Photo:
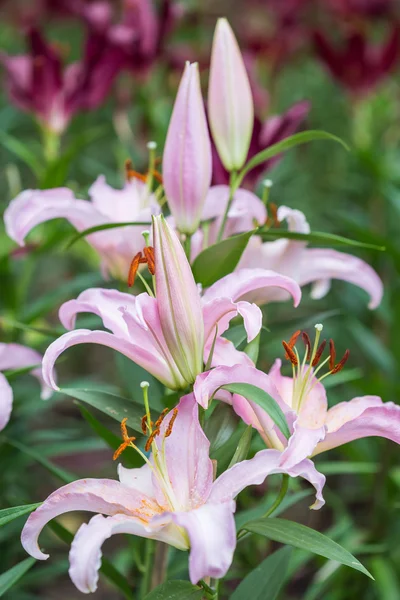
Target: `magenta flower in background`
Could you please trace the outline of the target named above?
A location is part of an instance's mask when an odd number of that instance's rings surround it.
[[[160,208],[154,195],[150,193],[148,185],[139,179],[133,178],[130,182],[126,182],[123,189],[114,189],[106,183],[104,176],[100,176],[89,189],[90,201],[76,199],[72,191],[66,188],[46,190],[27,190],[18,195],[10,204],[4,214],[4,219],[7,235],[22,246],[27,235],[36,225],[58,218],[66,218],[78,232],[99,225],[116,222],[143,222],[142,226],[130,226],[97,232],[87,236],[88,243],[94,248],[101,258],[101,269],[105,277],[111,275],[116,278],[126,280],[132,257],[143,248],[142,230],[151,223],[151,215],[160,213]]]
[[[11,387],[6,378],[1,371],[19,369],[27,367],[33,367],[31,374],[36,377],[41,385],[41,395],[42,399],[47,399],[51,395],[52,391],[44,382],[41,369],[42,356],[34,350],[28,347],[19,344],[11,343],[0,343],[0,432],[7,424],[11,415],[13,400],[13,392]]]
[[[395,66],[399,57],[400,45],[400,31],[398,26],[394,25],[384,43],[378,46],[369,41],[363,33],[357,32],[350,34],[343,42],[342,47],[335,47],[322,32],[314,33],[314,44],[317,55],[333,77],[351,93],[356,97],[361,97],[371,92],[385,79]]]
[[[6,70],[6,85],[11,101],[20,109],[34,114],[43,127],[59,134],[63,133],[72,117],[78,112],[97,108],[105,99],[115,78],[122,66],[122,54],[117,45],[111,43],[103,30],[96,28],[89,28],[86,40],[83,58],[78,62],[70,64],[64,68],[60,54],[53,46],[49,44],[37,29],[31,28],[26,35],[30,54],[15,56],[2,55],[1,60]]]
[[[191,235],[199,226],[206,195],[210,187],[212,171],[212,162],[211,145],[200,85],[198,65],[187,63],[182,78],[175,102],[167,134],[163,156],[163,184],[169,207],[173,217],[175,225],[180,232]]]
[[[262,483],[269,474],[286,473],[293,477],[302,476],[316,488],[316,501],[312,508],[320,508],[324,502],[321,492],[326,478],[318,472],[311,461],[305,459],[289,469],[280,465],[281,454],[275,450],[262,450],[252,459],[236,464],[213,481],[213,463],[209,456],[209,442],[199,424],[197,405],[191,394],[182,398],[178,406],[165,417],[151,444],[152,453],[141,468],[127,469],[119,465],[119,481],[104,479],[85,479],[68,484],[51,494],[28,519],[21,536],[23,546],[30,555],[39,560],[49,558],[38,547],[38,537],[42,529],[51,519],[71,511],[87,511],[100,513],[80,527],[71,546],[69,574],[74,584],[83,593],[95,592],[97,586],[102,544],[114,534],[123,533],[159,540],[182,550],[189,550],[189,576],[193,584],[206,577],[222,578],[230,567],[236,545],[236,531],[234,519],[235,497],[247,486]]]
[[[251,88],[245,65],[235,36],[227,20],[220,18],[216,25],[213,42],[210,69],[208,92],[208,113],[211,132],[220,158],[225,168],[229,171],[238,170],[243,166],[247,156],[252,134],[254,115],[254,109]]]
[[[296,464],[300,461],[359,438],[375,436],[383,437],[400,444],[400,407],[392,402],[383,403],[378,396],[366,396],[355,398],[349,402],[342,402],[328,410],[326,392],[321,381],[329,374],[333,375],[341,370],[348,357],[348,351],[341,360],[337,362],[335,347],[331,339],[328,372],[322,375],[318,365],[322,367],[327,361],[320,361],[325,345],[318,345],[322,325],[315,325],[318,332],[313,349],[308,335],[303,333],[306,346],[305,352],[307,359],[302,359],[295,348],[296,340],[301,332],[296,332],[285,348],[287,357],[293,365],[293,377],[282,376],[280,372],[281,361],[277,359],[268,375],[254,368],[242,365],[235,368],[219,367],[198,377],[194,387],[194,396],[205,409],[214,394],[220,399],[231,404],[236,413],[246,422],[258,430],[268,447],[276,448],[283,453],[281,464],[289,467]],[[284,412],[292,435],[287,442],[267,413],[259,406],[236,394],[232,395],[225,391],[217,391],[219,387],[233,382],[242,383],[250,383],[259,387],[272,396]]]
[[[369,308],[373,309],[380,305],[383,293],[383,285],[381,279],[372,267],[362,260],[349,254],[326,248],[307,248],[307,243],[298,240],[282,239],[271,242],[263,242],[259,236],[253,236],[243,254],[237,269],[245,268],[260,267],[273,270],[296,280],[301,287],[313,283],[311,295],[314,299],[320,299],[328,293],[332,279],[337,279],[351,283],[365,290],[370,296]],[[278,221],[288,221],[288,230],[301,233],[310,233],[310,228],[305,216],[301,211],[282,206],[277,211]],[[277,290],[270,290],[269,301],[279,301],[286,298],[285,294]],[[260,304],[258,297],[252,294],[252,301]]]
[[[53,367],[59,355],[69,347],[83,343],[93,343],[108,346],[120,352],[144,368],[171,389],[185,389],[192,384],[209,359],[211,350],[214,344],[211,366],[219,364],[231,365],[240,363],[253,364],[248,356],[237,350],[231,342],[221,336],[228,329],[230,320],[238,315],[242,316],[249,343],[258,335],[262,324],[262,313],[256,305],[240,299],[255,290],[268,292],[270,287],[281,287],[292,295],[295,305],[299,303],[301,295],[299,286],[289,278],[263,269],[246,269],[225,277],[208,289],[205,295],[201,298],[183,249],[176,235],[160,215],[154,219],[155,263],[154,267],[156,284],[155,297],[145,293],[135,296],[107,289],[87,289],[75,300],[70,300],[62,305],[59,312],[60,320],[67,329],[73,329],[77,313],[91,312],[101,317],[105,327],[112,332],[79,329],[66,333],[49,346],[43,360],[43,374],[46,382],[57,390],[53,375]]]
[[[255,117],[252,136],[246,162],[258,153],[263,150],[294,134],[306,119],[311,108],[311,104],[307,101],[301,101],[296,103],[281,115],[272,115],[262,122],[261,118]],[[253,188],[262,175],[272,168],[281,158],[280,154],[253,169],[247,174],[244,180],[244,185]],[[229,184],[229,173],[224,167],[219,157],[214,144],[213,147],[213,184]]]
[[[351,18],[364,17],[373,19],[381,17],[387,17],[392,15],[394,7],[394,3],[393,0],[329,0],[329,3],[333,10],[338,13],[339,16],[347,18]]]

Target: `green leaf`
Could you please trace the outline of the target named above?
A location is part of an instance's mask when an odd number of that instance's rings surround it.
[[[251,444],[253,429],[251,425],[248,425],[244,431],[240,439],[234,454],[228,467],[229,468],[235,464],[244,460],[247,458],[250,448]]]
[[[30,150],[28,145],[17,138],[8,134],[1,130],[0,135],[0,144],[9,152],[16,156],[30,168],[36,177],[40,177],[43,171],[43,164],[34,152]]]
[[[102,557],[100,572],[116,586],[122,593],[127,600],[135,600],[131,589],[126,579],[106,558]],[[54,520],[49,523],[49,526],[58,537],[64,542],[70,545],[72,543],[74,536],[71,532],[58,522]]]
[[[179,580],[174,581],[169,581],[162,584],[145,596],[144,600],[201,600],[204,594],[203,590],[187,581]]]
[[[234,183],[234,191],[239,188],[244,178],[249,171],[273,157],[296,146],[313,141],[321,140],[334,141],[342,145],[347,150],[349,150],[348,145],[338,137],[325,131],[314,130],[298,133],[286,138],[262,151],[257,154],[249,161],[238,175]]]
[[[192,270],[196,281],[204,287],[208,287],[223,277],[233,272],[237,265],[247,245],[250,238],[257,230],[255,230],[236,235],[228,238],[210,246],[200,253],[196,258],[192,266]]]
[[[67,250],[79,240],[91,234],[101,231],[111,229],[124,227],[129,226],[140,226],[144,228],[151,226],[151,222],[145,222],[121,222],[107,223],[89,228],[77,233],[67,244],[66,249]]]
[[[261,331],[260,331],[256,337],[250,342],[248,343],[244,349],[244,351],[249,357],[253,362],[256,366],[258,359],[260,347]]]
[[[205,433],[210,442],[210,453],[214,453],[228,441],[237,427],[237,421],[231,407],[223,403],[218,403],[218,404],[212,414],[207,420],[204,427]]]
[[[36,562],[35,558],[27,558],[10,569],[0,575],[0,597],[2,596],[23,577],[23,576]]]
[[[251,597],[251,600],[275,600],[284,584],[292,549],[285,546],[269,556],[243,579],[232,595],[230,596],[230,600],[247,600]]]
[[[324,535],[310,528],[295,522],[278,518],[257,519],[242,526],[244,530],[264,536],[272,540],[306,550],[340,563],[359,571],[373,579],[372,575],[368,571],[353,555],[341,546]]]
[[[245,383],[232,383],[220,387],[221,388],[245,397],[247,400],[255,402],[265,410],[287,439],[290,437],[290,432],[283,411],[272,397],[263,390],[254,385]]]
[[[31,504],[7,508],[0,510],[0,527],[3,526],[17,518],[31,512],[41,505],[41,503],[37,503]]]
[[[115,450],[119,447],[122,441],[121,438],[116,435],[108,429],[82,405],[78,402],[76,402],[83,417],[88,423],[95,433],[107,443],[109,447]],[[142,465],[143,461],[138,453],[134,451],[135,450],[129,447],[124,451],[123,458],[123,462],[130,467],[137,467]]]
[[[141,381],[146,381],[150,384],[148,392],[149,394],[149,404],[151,409],[157,410],[161,411],[166,406],[163,402],[163,397],[165,390],[164,385],[144,369],[122,354],[117,351],[115,357],[119,378],[124,394],[131,398],[136,402],[142,405],[143,401],[143,391],[140,386]]]
[[[331,246],[350,246],[362,248],[366,248],[378,251],[384,251],[386,250],[385,246],[379,246],[375,244],[368,243],[355,240],[331,233],[321,232],[311,232],[307,234],[293,231],[272,229],[265,231],[261,230],[257,233],[262,237],[263,241],[271,241],[282,238],[303,241],[311,243],[325,244]]]
[[[16,448],[26,455],[30,457],[34,460],[40,464],[57,478],[65,483],[69,483],[77,479],[75,476],[62,468],[55,465],[47,459],[38,451],[33,448],[26,446],[20,442],[15,440],[8,439],[6,438],[7,443]]]
[[[63,393],[71,397],[81,401],[99,410],[120,423],[124,418],[128,419],[127,424],[136,431],[141,432],[141,418],[144,413],[144,407],[130,399],[124,398],[116,394],[102,390],[83,388],[62,388],[59,393]]]

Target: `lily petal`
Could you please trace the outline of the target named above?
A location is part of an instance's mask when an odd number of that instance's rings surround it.
[[[248,342],[252,341],[258,334],[262,326],[262,314],[260,309],[256,304],[252,304],[243,301],[239,302],[235,302],[229,298],[216,298],[206,303],[203,303],[203,313],[205,337],[206,340],[214,339],[216,325],[218,328],[218,337],[228,329],[231,319],[239,315],[243,317],[244,324],[247,334],[247,338]]]
[[[380,399],[371,395],[366,397],[356,398],[347,403],[342,403],[329,410],[327,420],[328,432],[324,440],[319,443],[313,455],[315,455],[357,439],[376,436],[386,438],[400,445],[400,407],[392,402],[382,403]]]
[[[364,261],[352,255],[329,249],[320,249],[315,248],[303,250],[298,266],[298,274],[296,278],[301,286],[318,280],[324,280],[337,279],[349,282],[365,290],[370,296],[369,308],[374,309],[380,304],[383,294],[383,285],[381,280],[377,273]]]
[[[174,522],[185,529],[189,535],[190,543],[189,571],[190,579],[193,584],[206,577],[222,578],[226,573],[231,565],[236,544],[236,532],[233,514],[235,510],[235,502],[230,500],[218,504],[208,503],[196,509],[171,515]]]
[[[13,401],[13,391],[6,378],[1,372],[0,375],[0,431],[4,429],[8,422],[11,414]]]
[[[143,500],[146,496],[124,486],[117,481],[105,479],[82,479],[66,485],[51,494],[29,517],[23,529],[21,536],[21,541],[24,548],[30,555],[39,560],[45,560],[50,556],[42,553],[38,545],[38,538],[44,526],[52,519],[62,514],[73,511],[85,511],[96,512],[112,516],[121,513],[128,516],[139,515]]]
[[[314,487],[316,491],[316,501],[310,508],[317,509],[322,507],[324,503],[322,492],[325,482],[325,477],[316,470],[312,461],[306,459],[291,467],[282,464],[282,454],[279,450],[267,449],[259,452],[251,459],[236,464],[226,471],[214,482],[208,502],[223,502],[235,497],[246,487],[250,485],[260,485],[270,474],[285,473],[292,477],[302,477],[311,483]]]
[[[10,369],[18,369],[42,364],[42,355],[33,349],[23,345],[11,343],[10,344],[0,343],[0,371]],[[41,368],[39,365],[36,369],[32,369],[31,373],[39,382],[41,386],[41,398],[45,400],[51,396],[52,392],[51,388],[47,386],[43,378]]]
[[[174,390],[175,386],[175,382],[172,378],[171,372],[168,365],[161,355],[156,355],[142,347],[140,338],[135,345],[125,339],[104,331],[92,331],[84,329],[79,329],[65,334],[53,342],[47,349],[43,358],[43,378],[47,385],[57,390],[59,389],[55,381],[53,370],[56,361],[60,354],[70,347],[84,343],[92,343],[106,346],[120,352],[151,373],[168,387]]]
[[[65,218],[79,231],[108,222],[107,218],[95,209],[90,202],[83,200],[77,200],[68,188],[57,188],[50,190],[27,190],[19,194],[9,205],[4,213],[4,219],[7,235],[23,247],[25,238],[32,229],[39,224],[57,218]]]
[[[231,341],[223,337],[218,337],[215,341],[211,363],[211,367],[224,366],[233,366],[241,364],[251,366],[255,365],[248,355],[244,352],[237,350]],[[205,365],[207,363],[213,342],[213,341],[210,336],[208,343],[205,345],[204,358]]]
[[[240,270],[225,276],[206,290],[203,296],[203,304],[207,303],[217,298],[229,298],[234,301],[245,300],[249,302],[254,302],[259,305],[268,302],[271,288],[277,287],[287,291],[293,298],[295,307],[299,304],[301,297],[301,291],[299,286],[294,280],[290,278],[270,270],[258,269],[240,269]]]
[[[100,514],[95,516],[86,524],[82,524],[75,535],[70,551],[69,557],[70,563],[69,574],[76,587],[83,593],[96,592],[102,555],[101,548],[102,544],[114,534],[131,534],[152,539],[157,539],[163,541],[168,541],[168,536],[161,525],[151,527],[143,524],[139,519],[119,514],[106,518]]]
[[[177,415],[173,423],[171,433],[165,440],[165,453],[168,476],[173,488],[175,497],[182,510],[186,507],[195,507],[200,500],[208,497],[213,478],[213,466],[209,454],[210,444],[199,423],[198,410],[198,405],[194,398],[192,393],[181,399],[177,407]],[[164,420],[162,424],[159,439],[163,439],[173,417],[173,411],[171,411]]]

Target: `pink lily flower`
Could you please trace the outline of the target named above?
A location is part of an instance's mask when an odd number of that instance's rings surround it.
[[[303,339],[306,347],[304,359],[301,359],[295,345],[301,331],[296,332],[288,343],[284,343],[286,354],[293,366],[293,377],[281,376],[281,360],[276,360],[268,375],[251,366],[243,365],[235,367],[219,367],[198,377],[194,386],[194,395],[201,406],[207,407],[214,394],[220,399],[231,404],[236,413],[247,423],[257,429],[268,447],[282,451],[282,465],[291,466],[307,457],[311,457],[359,438],[375,436],[383,437],[400,444],[400,407],[392,402],[383,403],[380,397],[374,396],[357,397],[348,402],[342,402],[329,409],[325,389],[322,383],[323,379],[340,371],[349,356],[347,351],[342,360],[336,362],[335,347],[331,339],[329,357],[321,363],[321,358],[325,345],[325,341],[319,346],[319,336],[323,325],[316,325],[317,333],[313,349],[308,335],[303,333]],[[292,436],[287,441],[269,416],[260,406],[238,395],[219,390],[220,386],[233,382],[253,384],[267,392],[277,403],[285,414]],[[321,376],[321,369],[329,362],[328,372]]]
[[[42,362],[42,355],[30,348],[19,344],[11,343],[0,343],[0,371],[17,369],[38,365]],[[8,422],[11,414],[13,401],[13,391],[5,376],[0,372],[0,431],[4,429]],[[41,395],[42,399],[48,399],[53,391],[44,382],[40,366],[32,369],[31,374],[37,378],[41,385]]]
[[[198,227],[205,198],[210,186],[212,173],[212,164],[211,145],[201,91],[198,67],[197,63],[191,64],[187,63],[181,80],[169,126],[163,156],[163,181],[167,200],[177,228],[181,233],[192,234]]]
[[[274,450],[263,450],[252,459],[236,464],[213,482],[213,464],[209,456],[209,442],[199,424],[197,404],[191,395],[183,397],[178,406],[164,418],[156,435],[152,433],[145,447],[152,446],[149,459],[141,453],[146,462],[141,468],[127,469],[119,465],[119,481],[104,479],[84,479],[66,485],[51,494],[28,519],[22,532],[22,545],[29,554],[40,561],[49,557],[38,547],[38,538],[43,527],[52,519],[62,514],[75,510],[99,513],[80,527],[71,546],[69,574],[76,587],[83,593],[95,592],[97,585],[102,543],[114,534],[131,534],[164,542],[182,550],[190,550],[189,565],[190,580],[194,583],[207,576],[220,578],[225,575],[231,564],[236,544],[236,533],[233,515],[235,511],[235,497],[247,486],[262,483],[269,474],[286,473],[293,477],[302,476],[316,488],[316,501],[312,508],[320,508],[324,503],[321,492],[325,481],[324,476],[317,472],[312,462],[307,459],[290,469],[280,466],[281,453]],[[128,438],[126,433],[126,445],[133,444],[134,438]]]
[[[251,268],[255,266],[270,269],[295,279],[301,287],[312,282],[311,298],[318,299],[324,297],[329,291],[332,279],[337,279],[349,282],[365,290],[370,295],[369,308],[373,309],[380,305],[383,293],[383,284],[375,270],[362,260],[349,254],[330,249],[314,248],[307,248],[307,242],[295,240],[283,239],[263,243],[260,237],[252,236],[237,268]],[[301,211],[280,206],[277,212],[278,221],[287,221],[289,231],[304,233],[310,233],[310,227],[305,216]],[[286,298],[285,294],[273,289],[269,297],[269,301],[279,301]],[[258,299],[253,297],[253,301],[259,304]]]
[[[226,276],[209,288],[202,298],[196,285],[188,262],[182,247],[175,233],[160,215],[153,218],[153,237],[155,245],[155,298],[146,293],[135,296],[114,290],[96,289],[85,290],[76,300],[70,300],[62,305],[59,312],[60,320],[67,329],[73,329],[77,313],[91,312],[101,317],[105,327],[112,332],[78,329],[65,334],[49,346],[43,360],[43,373],[45,381],[57,390],[52,374],[54,363],[65,349],[81,343],[96,343],[108,346],[122,353],[144,368],[171,389],[183,389],[192,384],[209,359],[212,346],[215,341],[211,364],[252,364],[247,355],[236,350],[231,342],[220,336],[228,329],[230,320],[238,315],[242,315],[249,342],[257,336],[261,328],[262,314],[257,306],[241,299],[245,295],[257,290],[267,292],[271,286],[281,287],[293,297],[295,305],[299,303],[301,295],[299,286],[291,279],[266,270],[258,269],[246,270]]]
[[[66,218],[78,232],[91,227],[116,222],[142,222],[148,225],[152,214],[158,214],[160,209],[154,195],[150,194],[147,184],[135,178],[125,184],[122,190],[111,188],[106,182],[104,176],[100,176],[89,189],[90,202],[77,199],[69,188],[62,188],[47,190],[27,190],[18,195],[9,205],[4,214],[5,225],[8,236],[22,246],[27,235],[38,224],[57,218]],[[143,246],[142,225],[115,229],[105,230],[88,235],[87,240],[100,256],[103,274],[126,280],[132,258]]]
[[[240,169],[246,160],[253,129],[254,109],[251,88],[245,65],[235,36],[227,20],[220,18],[217,23],[213,40],[208,93],[208,112],[211,132],[221,160],[226,170],[231,171]]]

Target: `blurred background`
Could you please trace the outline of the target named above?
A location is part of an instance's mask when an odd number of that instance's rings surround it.
[[[161,156],[172,105],[185,60],[198,61],[206,88],[213,30],[218,16],[228,17],[244,54],[255,98],[256,119],[251,151],[255,152],[297,131],[320,128],[341,137],[352,149],[347,153],[337,144],[317,142],[291,151],[244,182],[259,193],[263,177],[272,179],[271,201],[304,211],[313,231],[330,232],[387,248],[385,252],[343,248],[369,261],[384,280],[385,296],[380,308],[370,313],[365,294],[353,285],[335,281],[327,298],[312,301],[306,288],[300,308],[295,311],[288,305],[272,304],[266,309],[260,366],[268,369],[276,356],[282,356],[281,343],[296,329],[324,322],[326,337],[334,338],[339,354],[349,347],[351,356],[344,372],[327,384],[330,405],[369,393],[397,403],[399,390],[400,336],[400,86],[400,2],[396,0],[188,0],[183,2],[142,0],[101,1],[67,0],[1,0],[0,5],[1,88],[0,105],[0,211],[23,189],[68,186],[82,199],[97,176],[104,173],[110,185],[122,186],[125,160],[129,157],[139,173],[147,169],[147,141],[155,140]],[[329,477],[326,492],[327,505],[320,513],[308,512],[309,496],[283,514],[325,532],[361,559],[375,577],[375,583],[356,572],[296,550],[292,554],[289,583],[280,599],[327,600],[398,600],[400,596],[400,471],[397,448],[386,440],[369,439],[356,442],[316,459],[317,467]],[[12,379],[16,408],[13,419],[0,438],[1,508],[38,501],[60,484],[60,475],[115,476],[110,450],[94,432],[72,399],[57,394],[47,404],[39,400],[39,388],[23,375]],[[17,248],[0,227],[0,339],[4,342],[17,341],[43,350],[62,331],[57,318],[58,305],[90,286],[103,285],[94,253],[83,240],[65,250],[73,231],[64,221],[38,226],[24,249]],[[142,373],[107,349],[75,347],[59,365],[59,379],[76,387],[83,380],[136,397]],[[51,562],[36,566],[5,597],[9,600],[81,598],[67,577],[67,546],[50,529],[43,537],[53,549]],[[254,536],[240,545],[222,597],[227,598],[239,580],[276,546]],[[143,540],[110,541],[105,553],[133,583],[139,574]],[[18,538],[24,517],[0,530],[0,572],[5,571],[25,557]],[[169,577],[185,577],[186,555],[171,551]],[[249,511],[263,496],[268,486],[245,492],[239,508]],[[102,580],[97,597],[117,600],[125,596]],[[63,526],[73,532],[81,521],[79,514],[63,519]],[[225,173],[215,161],[214,183],[225,182]],[[279,487],[279,479],[269,479],[268,489]],[[118,423],[103,421],[118,435]]]

